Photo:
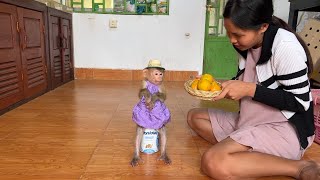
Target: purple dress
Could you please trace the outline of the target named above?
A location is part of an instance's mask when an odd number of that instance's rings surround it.
[[[145,99],[143,96],[140,101],[134,106],[133,111],[133,116],[132,118],[135,123],[142,127],[152,129],[159,129],[169,122],[170,120],[170,112],[169,110],[163,102],[159,101],[159,100],[154,103],[154,106],[152,110],[148,109],[145,103]],[[147,89],[152,95],[160,91],[158,86],[147,81],[146,87]]]

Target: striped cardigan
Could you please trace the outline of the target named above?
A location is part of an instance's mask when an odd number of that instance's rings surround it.
[[[312,97],[310,91],[310,86],[307,73],[308,72],[306,63],[307,59],[305,52],[303,48],[293,33],[275,26],[270,25],[264,36],[263,41],[260,59],[258,61],[256,67],[258,82],[253,100],[260,102],[273,107],[279,109],[282,113],[295,127],[297,131],[301,147],[305,149],[308,145],[307,137],[312,136],[315,130],[313,115],[313,108]],[[234,79],[237,79],[244,71],[247,53],[247,51],[241,51],[236,49],[240,55],[239,58],[239,71]]]

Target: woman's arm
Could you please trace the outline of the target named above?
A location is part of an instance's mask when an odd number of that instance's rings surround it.
[[[301,112],[306,111],[309,107],[311,99],[310,98],[310,90],[307,72],[306,56],[304,51],[300,44],[293,42],[282,42],[276,49],[273,53],[272,64],[275,70],[274,75],[275,80],[280,84],[279,88],[275,89],[271,89],[257,84],[256,89],[253,99],[254,100],[258,101],[281,110],[286,110],[296,112]],[[263,82],[260,83],[263,85]]]
[[[286,110],[296,112],[304,112],[305,110],[303,105],[298,102],[293,94],[280,89],[269,89],[269,88],[258,85],[256,85],[256,90],[253,99],[254,100],[265,104],[281,110]]]

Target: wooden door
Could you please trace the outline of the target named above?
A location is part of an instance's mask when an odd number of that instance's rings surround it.
[[[230,43],[223,25],[223,19],[222,12],[223,14],[223,9],[226,3],[226,0],[207,0],[207,5],[205,37],[204,56],[203,69],[203,73],[208,73],[213,74],[215,78],[220,79],[230,79],[236,75],[238,62],[237,60],[237,56],[236,52]]]
[[[55,88],[73,79],[74,75],[73,74],[72,42],[71,35],[71,14],[70,14],[70,19],[65,19],[66,15],[62,13],[55,10],[50,9],[49,14],[50,14],[49,19],[49,24],[50,46],[50,55],[52,83],[52,88]]]
[[[72,56],[72,52],[71,48],[72,43],[71,34],[71,21],[68,19],[61,18],[61,28],[62,46],[62,52],[63,70],[63,82],[67,82],[73,79],[73,66],[72,61],[73,63]]]
[[[26,9],[22,8],[17,8],[18,16],[18,21],[20,25],[20,40],[22,45],[21,48],[21,55],[23,74],[24,92],[25,98],[28,98],[37,95],[46,91],[47,85],[46,65],[45,56],[44,33],[44,29],[43,14],[40,12]]]
[[[21,69],[21,63],[19,45],[18,27],[17,20],[17,10],[15,6],[0,3],[0,65],[0,110],[23,99],[23,87]]]
[[[55,88],[59,86],[63,83],[63,75],[62,70],[63,72],[62,58],[62,54],[61,56],[62,50],[62,44],[60,34],[61,31],[60,18],[55,16],[50,16],[49,23],[49,29],[50,49],[51,69],[51,78],[52,88]]]

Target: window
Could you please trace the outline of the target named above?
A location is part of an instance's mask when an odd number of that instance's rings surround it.
[[[155,15],[153,14],[160,15],[167,15],[169,14],[168,9],[169,11],[169,0],[71,0],[70,4],[73,9],[74,12],[88,12],[99,13],[122,14],[146,14]]]
[[[226,31],[223,25],[223,10],[227,2],[226,0],[208,0],[207,3],[207,13],[209,22],[208,23],[208,35],[213,36],[226,36]]]

